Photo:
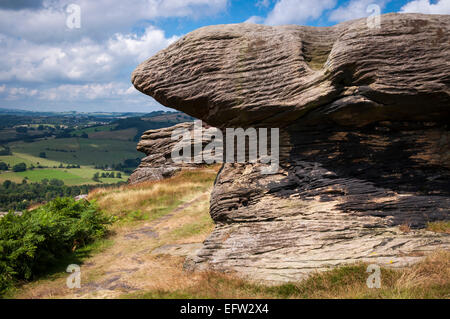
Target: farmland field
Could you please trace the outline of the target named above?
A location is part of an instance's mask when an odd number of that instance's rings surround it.
[[[55,161],[51,160],[42,158],[28,154],[14,152],[12,155],[2,156],[0,156],[0,162],[4,162],[10,165],[11,166],[13,166],[19,163],[24,163],[28,166],[32,165],[37,166],[39,165],[52,167],[54,166],[58,166],[62,163]]]
[[[82,168],[66,169],[39,169],[29,170],[22,172],[10,172],[0,173],[0,182],[4,182],[6,179],[14,182],[22,182],[23,179],[27,178],[31,182],[39,182],[45,179],[51,180],[52,179],[56,179],[63,180],[66,185],[70,186],[74,185],[93,184],[101,184],[92,180],[92,178],[97,171],[101,175],[104,171],[87,167],[80,167]],[[128,175],[121,173],[123,178],[100,178],[100,182],[108,184],[116,183],[128,180]]]
[[[90,139],[112,139],[126,141],[131,141],[137,133],[137,129],[135,128],[128,128],[130,129],[126,129],[114,131],[105,130],[89,133],[88,135]]]
[[[180,113],[163,112],[141,113],[79,113],[75,112],[55,113],[17,112],[13,110],[2,111],[0,107],[0,162],[2,166],[0,173],[0,184],[8,180],[15,183],[21,184],[24,179],[31,183],[55,179],[63,181],[66,186],[113,184],[126,181],[131,173],[137,166],[144,155],[136,150],[136,145],[144,130],[170,126],[185,121],[191,120],[190,116]],[[115,177],[119,171],[122,178],[102,178],[101,176],[109,175],[113,171]],[[20,167],[15,165],[24,163],[27,167]],[[45,197],[33,198],[34,201]]]
[[[40,152],[45,152],[47,159],[55,162],[67,164],[92,165],[108,165],[117,164],[131,158],[141,158],[142,154],[136,151],[136,142],[107,139],[64,138],[62,139],[52,139],[42,140],[31,143],[21,142],[10,143],[11,151],[15,154],[19,153],[29,155],[38,159]]]
[[[88,134],[96,132],[109,131],[117,126],[116,124],[110,124],[112,125],[108,125],[94,126],[85,128],[74,131],[73,134],[80,136],[82,133],[86,133]]]

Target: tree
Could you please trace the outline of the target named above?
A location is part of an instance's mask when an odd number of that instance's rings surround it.
[[[44,130],[44,126],[41,124],[40,124],[37,129],[40,131]]]
[[[85,132],[84,131],[81,135],[81,138],[89,138],[88,134]]]
[[[25,163],[20,163],[13,166],[13,171],[16,172],[21,172],[26,171],[27,167]]]
[[[100,173],[96,172],[93,177],[93,180],[97,182],[101,181],[99,179],[99,174]]]
[[[65,183],[61,180],[55,179],[51,179],[49,183],[49,185],[56,186],[63,186],[64,184]]]
[[[39,157],[43,158],[47,158],[46,153],[47,152],[40,152],[39,155]]]
[[[27,127],[16,127],[16,132],[19,133],[27,133],[28,130]]]
[[[3,187],[6,189],[8,189],[12,183],[10,180],[5,180],[3,183]]]
[[[4,162],[0,162],[0,170],[4,171],[8,170],[8,165]]]
[[[11,152],[9,147],[7,146],[1,146],[0,144],[0,147],[3,147],[3,149],[0,149],[0,156],[7,155],[11,155]]]
[[[121,173],[119,171],[116,175],[116,178],[121,179],[122,177]]]

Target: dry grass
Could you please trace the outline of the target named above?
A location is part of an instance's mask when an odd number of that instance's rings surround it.
[[[171,178],[164,180],[144,183],[136,185],[128,185],[113,189],[103,188],[99,188],[92,191],[89,195],[89,200],[94,200],[99,204],[100,208],[109,214],[116,216],[121,220],[127,221],[144,220],[153,220],[162,216],[170,212],[178,206],[191,200],[211,187],[217,173],[217,168],[211,169],[209,168],[194,171],[183,171]]]
[[[400,231],[404,232],[402,233],[407,233],[411,232],[411,228],[410,228],[409,224],[403,224],[399,226]]]
[[[427,225],[427,230],[435,232],[442,233],[450,234],[450,221],[439,221],[435,222],[429,222]]]
[[[174,286],[178,289],[159,289],[122,295],[121,297],[132,298],[330,298],[334,299],[387,298],[450,298],[450,252],[440,251],[428,256],[424,261],[411,267],[400,270],[382,269],[381,276],[381,288],[368,289],[366,282],[368,274],[366,273],[367,265],[361,264],[345,266],[325,272],[317,273],[300,283],[292,283],[275,286],[267,286],[251,283],[226,274],[207,272],[196,275],[195,279],[190,281],[190,285],[183,287],[182,283]]]
[[[125,186],[118,189],[98,189],[90,194],[90,199],[98,202],[101,208],[125,221],[133,220],[134,222],[117,223],[113,228],[114,233],[108,240],[108,245],[82,260],[82,288],[78,290],[68,290],[65,283],[68,274],[62,272],[25,285],[15,292],[14,297],[19,298],[450,298],[450,252],[444,251],[436,252],[414,266],[399,270],[381,269],[381,289],[371,289],[367,287],[366,282],[368,276],[366,264],[349,265],[325,272],[315,273],[303,282],[272,286],[268,286],[247,281],[228,274],[213,272],[201,272],[191,273],[183,271],[184,257],[175,256],[165,253],[157,255],[152,252],[157,248],[161,249],[168,246],[193,244],[203,242],[213,229],[214,225],[209,215],[209,195],[216,171],[209,169],[192,172],[183,172],[168,180],[131,186]],[[133,213],[139,209],[142,213],[142,219],[137,218]]]

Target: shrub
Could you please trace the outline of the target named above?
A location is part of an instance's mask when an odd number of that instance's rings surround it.
[[[11,212],[0,219],[0,294],[16,280],[29,280],[40,274],[44,273],[48,268],[55,265],[61,259],[72,253],[76,249],[104,236],[107,232],[107,226],[113,220],[99,211],[96,205],[87,201],[76,201],[71,197],[58,198],[35,210],[18,215]]]
[[[13,166],[13,171],[16,172],[21,172],[26,171],[27,167],[25,163],[20,163]]]
[[[8,170],[8,165],[4,162],[0,162],[0,170],[4,170],[4,171]]]

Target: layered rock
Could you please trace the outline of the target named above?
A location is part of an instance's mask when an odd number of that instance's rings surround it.
[[[365,18],[325,28],[294,26],[273,27],[249,24],[214,26],[197,29],[143,63],[133,72],[132,81],[136,88],[153,97],[164,105],[180,110],[222,129],[229,127],[257,127],[280,128],[280,170],[274,175],[261,175],[258,164],[225,164],[218,176],[211,198],[211,215],[217,227],[197,255],[187,261],[186,266],[192,269],[211,268],[235,272],[253,279],[286,281],[302,279],[312,271],[358,261],[366,261],[382,265],[401,266],[417,261],[427,251],[450,247],[449,235],[432,233],[422,230],[428,222],[449,219],[450,207],[450,46],[449,36],[450,15],[389,14],[381,16],[381,28],[368,28]]]
[[[129,184],[136,184],[144,182],[155,181],[170,177],[182,169],[194,169],[205,165],[197,162],[193,151],[191,157],[188,161],[176,162],[172,159],[172,152],[181,138],[175,138],[173,134],[175,130],[187,130],[190,134],[193,142],[194,122],[185,122],[170,127],[145,131],[140,140],[137,146],[137,150],[146,154],[138,167],[130,176],[128,180]],[[208,141],[206,138],[200,141],[202,146],[206,145]],[[203,156],[200,152],[199,156]]]

